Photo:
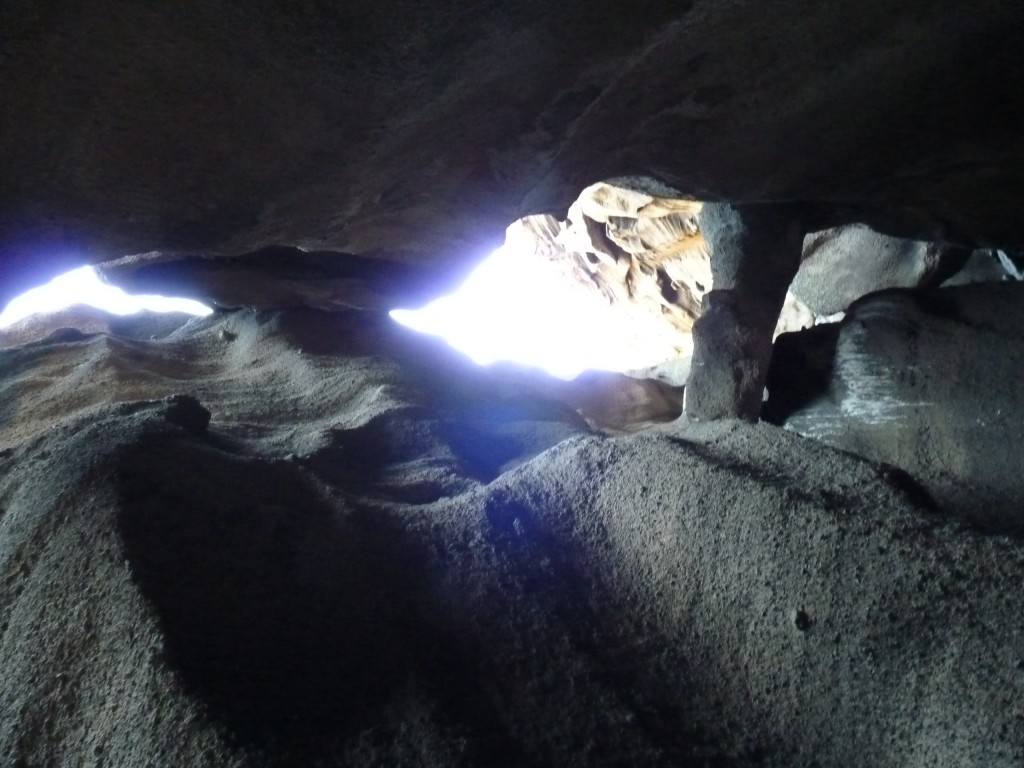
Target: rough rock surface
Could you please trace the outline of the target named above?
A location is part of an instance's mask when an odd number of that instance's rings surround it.
[[[528,370],[476,370],[438,345],[393,328],[379,311],[400,296],[459,279],[521,214],[564,215],[583,188],[618,176],[654,179],[697,201],[789,206],[806,214],[809,232],[856,222],[918,241],[1021,251],[1024,189],[1024,13],[1018,0],[885,0],[460,2],[242,2],[91,0],[58,5],[12,0],[0,4],[0,303],[66,267],[148,253],[115,266],[126,280],[218,294],[225,305],[277,307],[277,312],[228,312],[177,327],[119,322],[78,312],[8,331],[0,364],[0,763],[16,765],[346,766],[1021,765],[1024,761],[1024,557],[1020,521],[1019,288],[866,298],[837,330],[814,329],[776,346],[776,373],[791,350],[799,373],[768,382],[784,421],[819,430],[842,450],[766,424],[684,424],[670,389],[598,375],[578,385],[545,384]],[[761,334],[754,362],[767,364],[768,336]],[[761,365],[744,394],[760,395]]]
[[[108,333],[127,338],[142,340],[153,340],[165,337],[192,319],[191,315],[179,313],[162,313],[142,312],[128,316],[118,316],[83,305],[74,305],[56,312],[32,315],[7,327],[0,329],[0,349],[38,342],[50,337],[54,340],[61,336],[70,341],[79,339],[87,334]]]
[[[235,257],[210,258],[201,254],[153,252],[128,256],[95,266],[102,279],[133,294],[155,293],[198,300],[212,307],[232,309],[242,307],[266,310],[305,307],[328,310],[360,309],[387,310],[398,306],[417,305],[429,301],[451,285],[435,271],[343,253],[310,251],[278,246],[272,246]]]
[[[677,425],[620,438],[595,434],[568,408],[458,361],[442,346],[416,341],[375,314],[241,311],[193,321],[162,340],[148,341],[98,334],[0,351],[0,712],[0,761],[8,764],[636,766],[721,765],[1019,765],[1024,758],[1024,551],[1019,540],[969,531],[920,503],[911,486],[883,467],[768,425]],[[193,416],[201,405],[212,417],[206,430],[183,428],[171,411],[182,404]]]
[[[945,505],[971,523],[987,530],[1024,532],[1021,501],[1024,496],[1024,406],[1019,378],[1024,362],[1019,330],[1024,319],[1024,284],[1015,281],[948,288],[927,292],[885,291],[857,301],[841,323],[779,338],[769,385],[770,398],[765,417],[795,431],[855,453],[899,467],[918,479],[940,508]]]
[[[971,253],[965,249],[947,247],[940,244],[896,238],[880,234],[863,225],[850,225],[811,234],[804,239],[802,262],[790,290],[818,317],[842,313],[856,300],[872,292],[893,288],[936,287],[961,270],[966,264]]]

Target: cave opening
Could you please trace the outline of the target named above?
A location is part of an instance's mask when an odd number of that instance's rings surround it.
[[[688,379],[694,351],[693,328],[713,287],[712,250],[699,224],[705,204],[646,176],[613,178],[584,188],[562,219],[548,214],[527,215],[508,226],[504,245],[488,256],[453,293],[437,298],[418,309],[396,308],[389,313],[394,320],[419,332],[439,336],[481,366],[503,361],[539,368],[559,379],[573,380],[585,371],[617,372],[682,388]],[[792,292],[788,292],[773,336],[840,319],[846,303],[813,309]]]
[[[204,316],[212,313],[212,309],[196,300],[151,294],[133,295],[118,287],[105,282],[91,265],[85,265],[60,274],[44,284],[31,289],[11,300],[0,314],[0,329],[7,329],[34,316],[47,316],[78,305],[92,307],[114,315],[130,315],[145,311],[157,313],[179,313],[197,316]]]
[[[438,298],[417,309],[393,309],[391,318],[414,330],[444,338],[450,345],[483,366],[503,361],[539,368],[559,379],[572,380],[585,371],[605,371],[659,379],[682,386],[692,346],[690,330],[711,281],[710,262],[695,219],[701,205],[651,180],[630,178],[598,183],[584,189],[563,220],[547,214],[529,215],[510,224],[504,244],[483,261],[453,293]]]
[[[681,351],[670,346],[671,329],[658,328],[658,317],[644,318],[644,329],[629,321],[621,305],[586,283],[573,279],[562,263],[542,256],[543,243],[531,229],[530,223],[522,220],[510,227],[507,242],[487,257],[454,292],[438,298],[417,309],[394,309],[389,314],[395,321],[416,331],[440,337],[481,366],[503,361],[539,368],[559,379],[572,380],[585,371],[631,372],[665,363]],[[675,343],[684,348],[687,339],[682,335]],[[563,252],[566,260],[573,256]]]

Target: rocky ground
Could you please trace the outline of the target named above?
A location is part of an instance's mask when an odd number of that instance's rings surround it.
[[[974,527],[947,486],[767,424],[695,425],[672,420],[623,435],[596,430],[563,402],[539,393],[526,372],[475,369],[436,343],[414,337],[375,312],[224,312],[146,337],[66,331],[0,352],[0,763],[15,765],[675,766],[682,765],[1021,765],[1024,753],[1024,550],[1017,535]],[[916,348],[925,367],[933,334],[925,319]],[[980,339],[999,330],[974,322]],[[855,334],[855,318],[839,334]]]

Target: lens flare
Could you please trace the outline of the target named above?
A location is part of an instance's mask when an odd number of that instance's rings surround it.
[[[11,301],[0,315],[0,328],[6,328],[32,315],[54,312],[78,304],[91,306],[113,314],[127,315],[146,310],[154,312],[178,312],[200,316],[210,314],[213,310],[197,301],[156,295],[128,295],[121,289],[103,282],[92,266],[84,266],[58,276],[45,285],[30,290]]]

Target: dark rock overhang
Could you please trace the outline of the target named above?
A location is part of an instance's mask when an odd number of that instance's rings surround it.
[[[84,253],[96,261],[158,249],[238,256],[271,244],[388,257],[459,273],[499,242],[504,228],[522,213],[563,212],[584,186],[609,177],[642,174],[672,185],[683,195],[707,200],[816,202],[827,220],[862,221],[899,235],[983,245],[1024,245],[1017,204],[1024,191],[1024,59],[1018,54],[1022,20],[1016,3],[994,1],[968,6],[941,2],[735,4],[711,2],[465,4],[385,2],[313,6],[183,3],[153,6],[96,0],[57,10],[29,4],[6,4],[0,32],[0,70],[5,102],[0,125],[0,300]]]

